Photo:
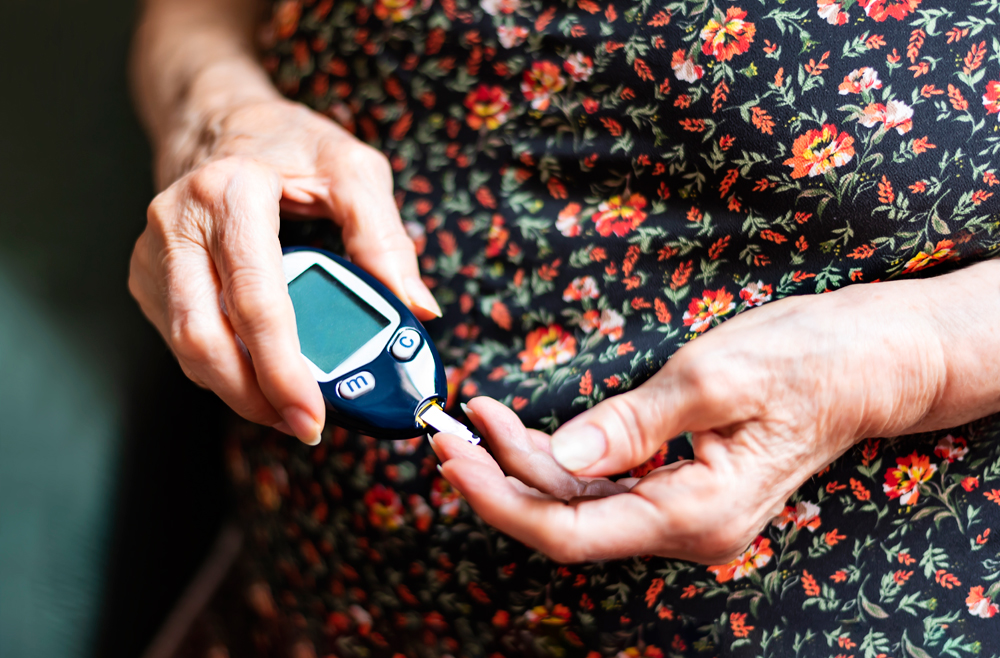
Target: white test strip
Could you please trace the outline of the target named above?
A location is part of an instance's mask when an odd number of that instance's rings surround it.
[[[418,415],[418,419],[438,431],[459,436],[471,444],[478,445],[481,439],[471,432],[466,426],[443,411],[439,406],[431,404]]]

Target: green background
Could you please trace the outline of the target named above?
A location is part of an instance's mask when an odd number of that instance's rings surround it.
[[[141,231],[152,192],[148,149],[129,104],[125,68],[135,4],[128,1],[4,0],[0,23],[0,304],[0,657],[138,656],[203,555],[227,509],[221,477],[219,405],[213,397],[188,384],[127,293],[130,246]]]

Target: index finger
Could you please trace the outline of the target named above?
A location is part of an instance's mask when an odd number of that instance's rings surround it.
[[[720,477],[704,462],[690,462],[679,468],[656,472],[646,477],[629,492],[603,498],[572,501],[569,505],[559,499],[528,494],[510,482],[495,463],[465,455],[445,461],[441,472],[463,495],[475,511],[489,524],[560,562],[579,562],[652,554],[693,560],[705,563],[724,563],[744,548],[755,533],[754,523],[757,515],[739,500],[739,478]]]
[[[234,330],[249,351],[261,391],[299,439],[310,445],[318,444],[325,417],[325,407],[318,385],[301,356],[294,312],[283,273],[281,247],[278,238],[280,183],[276,175],[250,162],[223,164],[215,174],[224,177],[225,181],[217,211],[226,215],[226,221],[217,223],[209,241],[214,263],[219,275],[228,316]]]

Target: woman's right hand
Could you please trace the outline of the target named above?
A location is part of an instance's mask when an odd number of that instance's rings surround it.
[[[325,406],[317,384],[300,354],[294,314],[283,274],[278,231],[281,208],[300,216],[329,217],[341,226],[347,256],[382,281],[424,320],[441,314],[433,296],[420,279],[414,246],[403,227],[393,197],[392,173],[386,158],[325,117],[275,95],[274,99],[257,100],[214,113],[195,128],[164,142],[176,145],[157,154],[157,175],[165,189],[149,205],[146,229],[138,239],[132,256],[129,287],[148,319],[157,327],[190,379],[214,392],[246,419],[275,427],[311,445],[317,443],[325,420]]]

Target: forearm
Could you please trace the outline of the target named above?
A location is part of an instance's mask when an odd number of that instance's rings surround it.
[[[133,93],[139,114],[148,132],[155,153],[157,184],[162,188],[182,173],[184,162],[192,157],[202,133],[211,127],[213,117],[233,107],[280,97],[257,60],[253,42],[253,33],[261,8],[259,0],[148,0],[134,38],[131,66]]]
[[[927,310],[936,328],[945,362],[943,371],[945,375],[938,389],[938,395],[923,421],[916,429],[925,430],[951,427],[1000,411],[1000,259],[992,259],[945,275],[913,283],[921,285],[928,304]]]

